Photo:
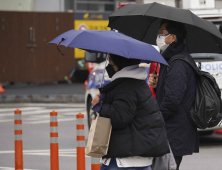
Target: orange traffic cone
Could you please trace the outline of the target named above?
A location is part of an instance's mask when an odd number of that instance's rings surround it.
[[[0,83],[0,93],[4,93],[5,91],[1,85],[1,81]]]

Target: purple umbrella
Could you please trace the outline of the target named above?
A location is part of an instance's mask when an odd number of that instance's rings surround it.
[[[113,31],[107,31],[87,30],[70,30],[60,35],[48,43],[51,44],[63,45],[72,48],[78,48],[92,52],[101,53],[114,54],[130,59],[139,59],[145,62],[154,62],[161,63],[165,65],[168,65],[164,58],[162,56],[152,45],[142,42],[130,37],[120,33]],[[96,112],[100,112],[102,105],[101,101],[105,98],[105,94],[101,93],[100,96],[100,100],[92,109]],[[104,73],[100,86],[101,87],[104,77]]]
[[[162,56],[152,45],[142,42],[130,37],[120,33],[114,31],[88,30],[70,30],[60,35],[48,43],[51,44],[58,44],[63,45],[67,47],[74,48],[78,48],[92,52],[104,53],[115,54],[130,59],[139,59],[148,62],[154,62],[161,63],[165,65],[168,65],[164,58]]]

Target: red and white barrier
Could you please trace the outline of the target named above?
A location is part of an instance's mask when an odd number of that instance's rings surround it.
[[[51,112],[50,113],[50,160],[51,170],[59,170],[59,154],[58,149],[59,151],[58,142],[58,125],[57,116],[57,112],[53,111]]]
[[[15,142],[15,170],[23,170],[23,149],[22,132],[22,117],[21,112],[22,114],[21,110],[18,109],[14,111],[15,115],[14,116],[14,126]]]
[[[100,170],[101,163],[100,162],[100,158],[95,158],[91,157],[91,170]]]
[[[84,128],[84,124],[83,119],[84,121],[84,115],[80,113],[76,115],[77,121],[76,125],[77,139],[76,143],[77,153],[77,170],[85,170],[85,143]]]
[[[53,111],[51,112],[50,113],[50,164],[51,170],[59,170],[59,158],[58,129],[57,112]],[[14,124],[15,124],[14,128],[15,132],[15,170],[23,170],[23,151],[22,130],[22,114],[21,110],[17,109],[16,111],[15,109],[15,118],[14,116],[15,121]],[[76,135],[77,162],[77,170],[85,170],[85,145],[84,124],[84,115],[80,113],[76,115],[77,121],[76,126],[76,130],[77,136]],[[91,156],[91,170],[99,170],[101,165],[100,160],[100,158],[92,158]]]

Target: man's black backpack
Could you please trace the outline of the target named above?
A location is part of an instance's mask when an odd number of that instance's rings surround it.
[[[210,73],[202,71],[199,69],[193,60],[185,56],[181,55],[177,55],[173,57],[172,57],[169,62],[169,66],[173,61],[178,60],[182,60],[186,62],[194,69],[197,74],[196,79],[196,90],[195,99],[193,104],[190,110],[188,110],[184,103],[181,103],[184,109],[188,115],[191,121],[197,128],[202,129],[213,127],[214,127],[221,123],[222,117],[222,107],[221,96],[221,92],[215,79]]]

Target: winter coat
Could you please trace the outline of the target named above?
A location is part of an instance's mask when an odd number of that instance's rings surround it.
[[[168,139],[174,156],[178,156],[189,155],[193,153],[199,151],[199,139],[198,135],[197,130],[191,123],[186,112],[181,104],[182,101],[187,107],[190,110],[195,98],[196,75],[194,70],[185,62],[181,60],[175,60],[168,69],[167,66],[161,65],[157,87],[156,92],[156,98],[159,105],[165,121],[165,125]],[[168,60],[175,55],[184,55],[192,59],[190,55],[184,50],[183,45],[176,45],[172,43],[162,55]]]
[[[133,156],[150,157],[154,157],[163,155],[169,153],[169,149],[164,126],[164,121],[158,105],[156,101],[153,97],[150,89],[145,80],[147,75],[145,68],[138,68],[136,73],[133,67],[139,67],[137,66],[130,66],[124,68],[116,73],[112,78],[112,81],[101,89],[101,93],[105,93],[106,97],[103,103],[102,109],[99,116],[110,118],[111,119],[112,129],[108,152],[104,158],[119,157],[129,157]],[[143,80],[141,77],[141,71],[137,71],[140,69],[144,70],[143,71]],[[123,72],[124,70],[128,70],[124,73]]]

